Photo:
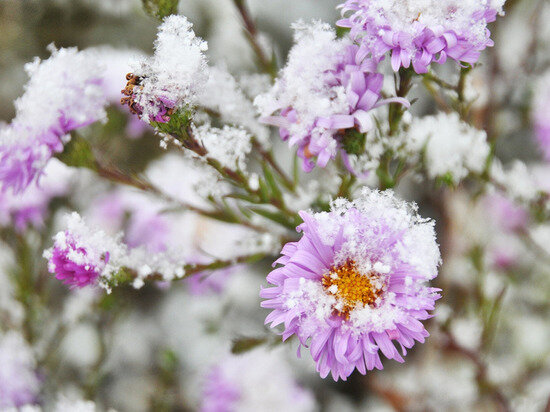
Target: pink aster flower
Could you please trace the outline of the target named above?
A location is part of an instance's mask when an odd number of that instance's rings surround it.
[[[0,130],[0,185],[2,192],[10,188],[16,193],[21,192],[41,176],[43,169],[51,157],[63,150],[64,144],[70,140],[69,132],[104,118],[105,114],[104,109],[106,102],[101,86],[100,69],[95,60],[93,52],[79,52],[76,48],[56,49],[50,46],[51,57],[43,61],[37,58],[25,66],[30,78],[26,86],[24,95],[16,101],[16,115],[11,124]]]
[[[238,356],[229,355],[215,366],[207,376],[204,384],[202,404],[200,410],[204,412],[221,412],[266,410],[266,405],[269,405],[269,410],[278,411],[307,412],[315,410],[315,402],[311,392],[299,386],[293,377],[290,369],[280,351],[268,351],[262,347]]]
[[[429,318],[440,291],[425,284],[436,276],[440,257],[434,231],[434,222],[417,216],[416,207],[396,200],[391,191],[381,193],[365,189],[360,198],[352,202],[342,199],[334,200],[331,212],[313,214],[301,212],[304,223],[297,228],[303,233],[301,240],[284,245],[281,257],[274,263],[282,265],[270,273],[266,279],[274,286],[262,290],[260,296],[265,299],[261,306],[274,310],[265,319],[273,327],[284,323],[283,341],[296,334],[301,345],[308,347],[317,366],[317,370],[323,378],[332,373],[333,379],[345,379],[356,369],[363,374],[374,368],[382,369],[380,352],[388,358],[403,362],[402,356],[393,344],[398,343],[403,355],[418,341],[423,343],[428,334],[421,321]]]
[[[494,44],[490,37],[490,32],[487,28],[488,23],[495,21],[497,14],[502,13],[502,7],[505,0],[430,0],[426,1],[410,0],[347,0],[340,6],[344,18],[337,23],[340,27],[350,28],[350,36],[361,43],[361,50],[363,54],[371,53],[374,58],[380,58],[390,51],[392,68],[396,71],[401,67],[408,68],[411,64],[417,73],[426,73],[431,62],[443,64],[449,58],[472,65],[478,61],[481,51]]]
[[[363,134],[369,132],[374,126],[371,111],[377,107],[392,101],[397,101],[409,105],[405,99],[381,99],[381,92],[383,84],[383,75],[376,72],[379,60],[367,59],[365,53],[348,39],[337,39],[334,31],[329,25],[318,22],[311,25],[298,24],[294,26],[296,30],[296,43],[290,52],[288,62],[272,89],[267,93],[258,97],[255,102],[262,114],[264,123],[279,127],[280,137],[292,146],[297,146],[299,157],[303,159],[303,170],[310,172],[315,166],[324,167],[341,152],[344,157],[344,161],[348,164],[343,142],[358,138],[355,134]]]
[[[6,192],[10,187],[15,195],[25,190],[30,184],[41,176],[44,168],[53,155],[63,150],[63,143],[68,139],[59,136],[52,131],[48,131],[35,134],[31,128],[22,126],[15,124],[11,124],[0,131],[0,185],[2,192]]]
[[[48,267],[51,274],[55,274],[56,279],[60,280],[73,288],[77,287],[81,288],[89,285],[95,283],[109,261],[110,256],[108,250],[98,249],[95,245],[91,246],[88,239],[82,238],[78,233],[70,229],[57,234],[54,239],[54,246],[45,255],[49,261]]]
[[[103,231],[90,229],[77,213],[71,213],[67,219],[67,229],[58,233],[54,237],[54,246],[44,252],[44,256],[48,261],[48,270],[59,280],[73,288],[80,288],[97,283],[100,276],[106,272],[107,266],[115,255],[121,255],[121,247],[116,239],[106,235]]]

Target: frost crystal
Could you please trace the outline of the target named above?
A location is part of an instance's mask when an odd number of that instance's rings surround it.
[[[209,125],[198,126],[193,128],[196,139],[201,142],[208,152],[208,156],[218,160],[222,166],[226,167],[233,170],[244,170],[246,157],[251,152],[251,137],[245,129],[227,126],[222,129],[214,128]]]
[[[548,170],[544,168],[540,171],[543,176],[538,177],[537,169],[530,168],[523,162],[516,160],[505,169],[499,162],[493,161],[490,172],[491,176],[496,183],[502,187],[510,198],[517,201],[528,203],[537,200],[541,192],[545,192],[550,193],[550,187],[548,187]]]
[[[382,193],[365,189],[357,200],[350,202],[344,199],[338,199],[332,203],[332,211],[313,214],[301,212],[304,223],[297,228],[304,233],[299,241],[286,244],[279,259],[274,263],[283,265],[268,274],[267,281],[274,286],[261,290],[262,307],[274,309],[265,320],[273,327],[284,322],[283,341],[295,334],[302,345],[309,347],[319,373],[325,378],[331,371],[334,380],[345,379],[356,369],[364,374],[374,368],[382,369],[379,351],[390,359],[403,360],[392,341],[399,343],[403,353],[417,341],[422,342],[429,335],[420,321],[430,318],[428,311],[433,310],[435,301],[439,298],[438,289],[427,287],[426,282],[437,276],[437,268],[440,262],[439,248],[436,242],[433,222],[419,217],[415,207],[395,199],[392,192]]]
[[[133,98],[142,115],[148,120],[163,121],[157,117],[160,111],[169,108],[179,108],[196,103],[197,93],[201,92],[208,78],[207,62],[204,53],[208,48],[207,43],[196,36],[192,29],[192,25],[184,16],[172,15],[164,19],[159,29],[155,45],[155,52],[152,57],[141,61],[134,69],[134,74],[138,79]]]
[[[261,142],[266,145],[269,137],[267,128],[263,125],[259,124],[255,116],[255,110],[251,101],[245,94],[233,76],[225,69],[221,67],[209,67],[209,77],[203,91],[197,98],[198,104],[203,107],[218,113],[225,123],[243,127],[251,133]],[[258,82],[264,78],[255,80]]]
[[[61,395],[57,400],[54,407],[54,412],[96,412],[97,410],[95,403],[93,401],[89,401]]]
[[[467,176],[470,172],[481,173],[485,166],[490,151],[485,132],[474,128],[461,121],[457,113],[447,114],[441,113],[437,115],[414,119],[408,131],[408,144],[410,149],[416,153],[424,151],[427,172],[430,178],[443,177],[450,177],[455,184]]]
[[[497,14],[501,13],[505,0],[346,0],[341,7],[344,18],[337,23],[342,27],[351,28],[350,36],[359,41],[364,54],[371,53],[374,58],[380,59],[390,50],[392,69],[396,71],[401,67],[408,68],[411,64],[417,73],[426,73],[431,62],[444,63],[448,58],[472,64],[478,60],[482,50],[493,45],[487,24],[495,20]]]

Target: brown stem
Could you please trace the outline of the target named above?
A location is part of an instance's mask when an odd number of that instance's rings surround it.
[[[479,386],[488,392],[498,405],[498,411],[507,412],[511,411],[508,399],[504,395],[497,386],[490,382],[488,375],[488,369],[486,364],[482,359],[479,353],[470,349],[464,347],[458,343],[452,334],[447,331],[443,331],[447,339],[445,348],[451,351],[458,353],[467,358],[474,364],[477,370],[476,377]]]
[[[266,257],[266,253],[255,253],[257,254],[240,256],[232,259],[223,260],[219,260],[206,264],[187,264],[183,266],[184,274],[182,277],[173,279],[176,281],[187,278],[195,274],[207,271],[213,271],[222,269],[239,264],[251,264],[257,262]],[[121,279],[120,278],[116,280],[116,286],[125,283],[129,283],[136,279],[138,275],[134,270],[125,267],[124,272],[127,276]],[[165,280],[162,275],[157,273],[147,276],[147,280],[154,281],[163,281]]]
[[[188,149],[192,151],[205,161],[208,165],[215,169],[221,176],[225,178],[235,186],[240,189],[244,190],[249,196],[249,201],[255,204],[269,204],[275,206],[287,219],[290,223],[283,226],[293,229],[296,225],[293,224],[296,214],[288,209],[282,199],[275,196],[270,195],[266,198],[262,198],[261,190],[252,188],[246,175],[240,170],[236,171],[224,166],[216,159],[208,156],[208,151],[198,141],[194,135],[192,127],[188,126],[185,130],[185,138],[181,139],[177,134],[171,134],[174,140],[182,144],[186,142],[183,148],[181,144],[175,144],[181,150]],[[281,224],[281,221],[270,218],[269,219]],[[267,217],[267,213],[262,216]]]
[[[173,203],[186,210],[194,212],[202,216],[228,223],[239,224],[250,228],[259,232],[265,232],[265,229],[246,221],[238,221],[220,210],[207,210],[173,198],[152,184],[140,178],[125,173],[116,168],[104,165],[96,161],[96,171],[98,175],[110,181],[139,189],[139,190],[150,193],[163,199],[168,202]]]
[[[241,17],[248,40],[257,57],[259,65],[264,72],[270,74],[272,78],[275,78],[276,72],[271,60],[266,56],[265,52],[261,46],[258,39],[259,32],[253,19],[251,16],[245,0],[233,0],[234,3]]]

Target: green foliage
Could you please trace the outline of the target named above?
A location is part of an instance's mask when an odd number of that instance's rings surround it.
[[[448,172],[444,175],[440,176],[436,178],[436,184],[441,186],[444,185],[449,187],[452,188],[456,187],[456,183],[452,173]]]
[[[115,287],[122,284],[126,284],[131,282],[134,278],[133,274],[125,268],[121,268],[120,270],[111,276],[108,283],[110,287]]]
[[[263,165],[263,169],[265,180],[266,183],[269,191],[274,199],[276,199],[280,201],[282,201],[282,193],[278,186],[278,185],[273,174],[269,168],[265,165]]]
[[[164,349],[166,350],[161,351],[159,358],[159,365],[162,372],[167,375],[171,376],[176,373],[179,366],[179,360],[177,354],[173,350],[169,349]]]
[[[110,294],[105,294],[101,296],[101,298],[98,303],[98,307],[102,310],[107,312],[115,309],[117,305],[117,296],[114,292]]]
[[[388,168],[381,164],[376,171],[377,176],[379,180],[380,187],[384,190],[394,188],[396,183]]]
[[[177,137],[184,138],[188,136],[186,131],[189,126],[191,122],[193,113],[190,108],[183,108],[176,111],[170,116],[170,120],[165,123],[155,122],[151,122],[151,125],[160,132],[168,134]]]
[[[278,211],[274,211],[268,210],[258,207],[249,207],[249,209],[255,213],[268,219],[278,223],[292,230],[293,230],[301,223],[301,219],[297,216],[289,216],[282,212]]]
[[[350,31],[350,28],[336,26],[336,34],[338,38],[342,38],[348,35]]]
[[[65,145],[64,151],[56,156],[61,161],[68,166],[86,168],[94,170],[96,169],[96,161],[89,141],[80,136],[75,134],[71,138],[70,142]]]
[[[146,13],[161,20],[168,16],[173,14],[177,14],[179,0],[142,0],[143,7]]]
[[[364,153],[365,149],[366,139],[366,134],[360,132],[355,129],[348,129],[341,138],[341,142],[342,146],[347,153],[357,155]]]

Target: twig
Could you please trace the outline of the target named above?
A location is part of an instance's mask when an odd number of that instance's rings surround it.
[[[460,354],[469,359],[476,367],[477,371],[476,378],[479,386],[487,391],[497,403],[499,411],[506,412],[512,411],[511,410],[508,399],[505,396],[499,389],[499,388],[489,381],[488,374],[488,367],[477,352],[464,347],[458,343],[452,334],[447,331],[443,331],[447,339],[445,348]]]
[[[425,80],[435,83],[442,88],[458,92],[458,86],[454,85],[451,84],[443,80],[434,74],[430,72],[427,73],[423,75],[423,76]]]
[[[254,254],[241,256],[225,260],[217,260],[207,264],[187,264],[183,266],[184,274],[182,277],[174,278],[174,281],[178,281],[184,279],[201,272],[218,270],[240,264],[250,264],[255,263],[266,257],[266,253],[258,253]],[[119,277],[114,281],[115,285],[111,286],[116,286],[123,284],[130,283],[138,277],[137,272],[128,268],[124,268],[123,271],[124,275]],[[148,276],[146,279],[150,281],[163,281],[165,280],[161,274],[155,273]]]
[[[208,152],[198,141],[194,135],[192,128],[188,126],[185,131],[185,135],[183,139],[174,133],[170,136],[177,142],[176,146],[182,150],[187,149],[192,151],[223,177],[238,188],[245,191],[248,195],[242,196],[238,194],[234,194],[234,198],[239,198],[258,205],[273,205],[284,217],[285,219],[273,218],[275,216],[267,211],[261,215],[292,230],[296,227],[296,214],[288,209],[282,197],[271,193],[264,193],[259,189],[251,188],[249,180],[243,172],[239,170],[236,171],[224,166],[216,159],[208,156]],[[258,213],[258,209],[251,209],[253,212]]]
[[[266,55],[259,41],[259,32],[246,4],[246,0],[232,0],[241,17],[247,37],[257,57],[260,66],[262,70],[273,78],[276,78],[276,70],[271,60]]]

